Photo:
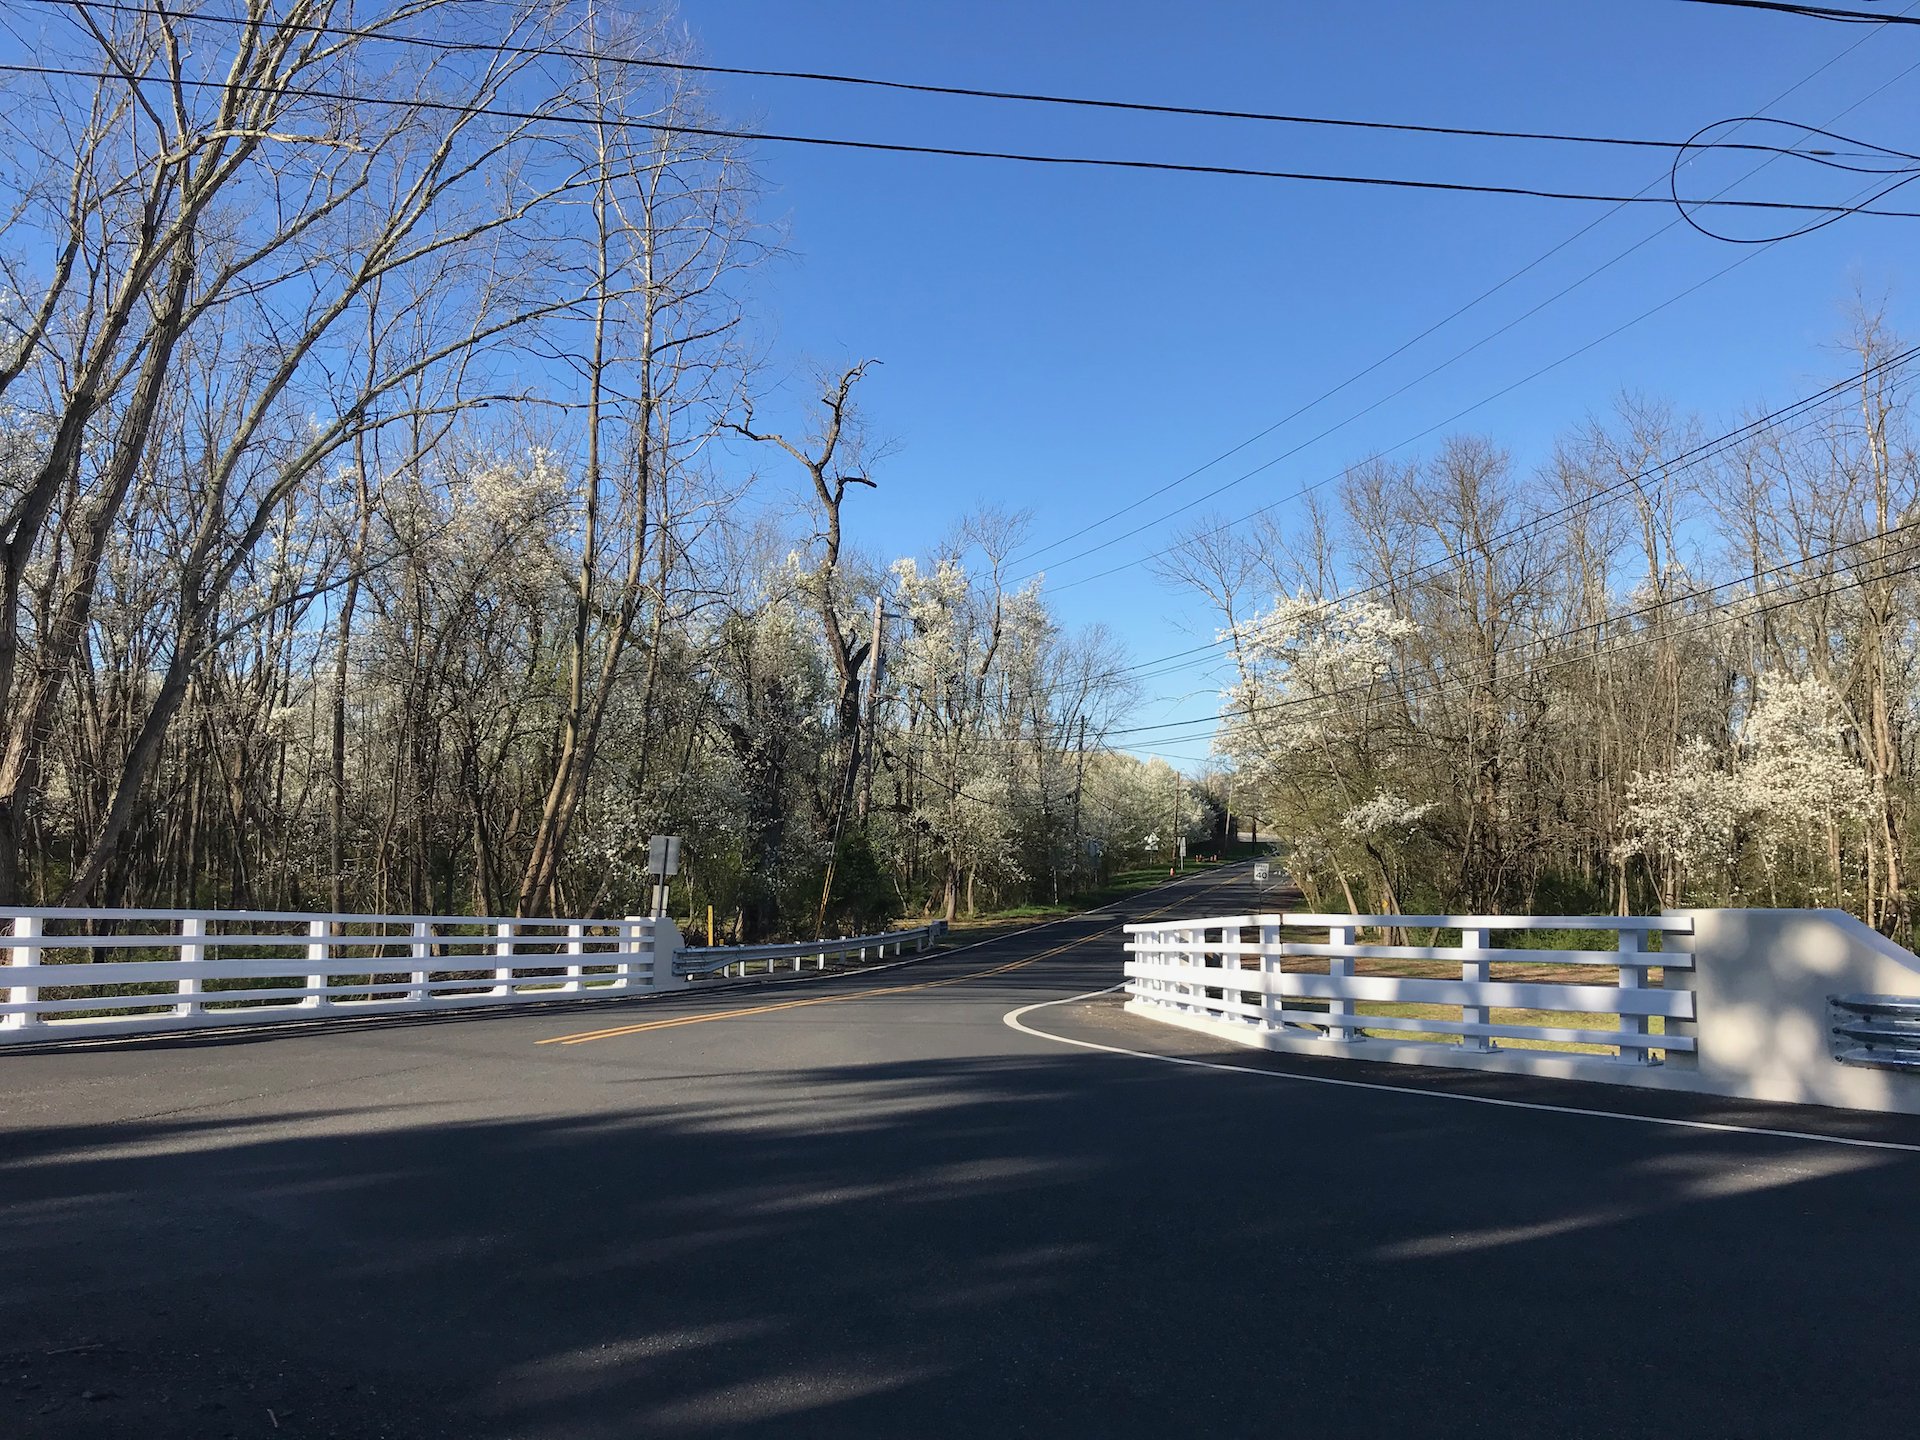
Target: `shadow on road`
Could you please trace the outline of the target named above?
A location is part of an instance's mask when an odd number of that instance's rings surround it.
[[[396,1093],[382,1103],[8,1132],[0,1137],[1,1421],[12,1434],[181,1436],[1269,1435],[1277,1412],[1313,1415],[1310,1434],[1642,1434],[1649,1414],[1685,1434],[1753,1436],[1904,1429],[1920,1396],[1910,1352],[1914,1161],[1885,1153],[1430,1103],[1065,1054],[640,1077],[613,1059],[597,1065],[575,1113],[486,1119]]]

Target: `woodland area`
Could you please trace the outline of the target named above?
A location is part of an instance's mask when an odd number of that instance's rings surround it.
[[[715,906],[724,931],[750,938],[876,923],[895,914],[1065,894],[1164,843],[1175,775],[1103,747],[1131,695],[1113,639],[1057,625],[1037,589],[1001,582],[1021,521],[979,514],[921,556],[891,564],[862,552],[842,531],[876,474],[857,402],[867,363],[831,367],[778,426],[755,411],[767,387],[743,321],[772,238],[756,223],[751,165],[678,68],[684,37],[667,19],[586,6],[298,0],[188,14],[102,2],[46,6],[41,73],[7,78],[0,284],[0,901],[604,916],[643,905],[648,835],[685,836],[681,903]],[[746,480],[714,462],[723,444],[758,460]]]
[[[1662,404],[1635,398],[1563,437],[1549,463],[1528,475],[1491,439],[1458,436],[1416,464],[1375,460],[1353,467],[1305,523],[1235,535],[1202,525],[1166,562],[1168,574],[1213,602],[1238,665],[1218,744],[1291,849],[1293,872],[1314,908],[1405,913],[1632,913],[1665,905],[1827,906],[1848,909],[1896,936],[1912,936],[1915,830],[1920,461],[1908,416],[1914,354],[1889,334],[1878,306],[1861,303],[1833,363],[1834,385],[1715,433]]]

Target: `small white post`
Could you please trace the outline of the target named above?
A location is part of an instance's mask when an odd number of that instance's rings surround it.
[[[1485,985],[1491,981],[1491,963],[1478,959],[1465,959],[1462,963],[1462,979],[1464,983]],[[1463,948],[1471,953],[1489,949],[1490,930],[1484,927],[1462,930]],[[1468,1024],[1491,1024],[1491,1008],[1484,1005],[1462,1005],[1462,1021]],[[1483,1053],[1496,1049],[1490,1036],[1463,1034],[1460,1042],[1463,1049]]]
[[[43,934],[43,921],[38,916],[15,916],[12,922],[14,942],[10,950],[9,967],[39,966],[42,948],[39,942]],[[0,1018],[0,1027],[15,1029],[36,1027],[45,1023],[36,1011],[26,1010]],[[39,999],[39,986],[15,985],[8,990],[10,1004],[36,1006]]]
[[[615,988],[624,990],[633,988],[634,980],[633,956],[637,951],[642,930],[639,917],[627,916],[615,928],[617,937],[616,942],[619,956],[615,970]]]
[[[498,923],[495,928],[496,941],[493,947],[496,959],[494,977],[496,982],[491,993],[497,995],[511,995],[514,976],[515,947],[514,942],[515,925],[510,921]]]
[[[202,989],[198,965],[205,957],[206,918],[202,916],[189,916],[181,921],[180,930],[181,942],[178,952],[178,959],[183,968],[176,986],[177,993],[182,996],[194,996]],[[178,1017],[192,1017],[202,1013],[201,1003],[195,998],[176,1003],[172,1012]]]
[[[1648,966],[1644,952],[1645,932],[1624,930],[1617,933],[1617,947],[1621,957],[1618,975],[1620,988],[1624,991],[1638,991],[1648,989]],[[1621,1012],[1617,1026],[1624,1036],[1645,1036],[1650,1034],[1650,1018],[1643,1014],[1629,1015]],[[1621,1044],[1619,1058],[1625,1062],[1644,1065],[1652,1063],[1652,1051],[1646,1047]]]
[[[411,924],[410,929],[412,937],[410,947],[414,968],[411,975],[412,988],[408,998],[412,1003],[423,1004],[428,1002],[432,993],[428,990],[432,935],[431,923],[424,919],[416,919]]]
[[[581,957],[584,953],[584,924],[572,921],[567,928],[566,954],[570,957],[565,972],[568,978],[563,990],[567,992],[579,992],[583,987],[581,978],[583,973]]]
[[[1329,1000],[1329,1039],[1352,1043],[1362,1041],[1364,1037],[1359,1028],[1352,1023],[1357,1012],[1353,1000],[1345,998],[1335,998]],[[1358,928],[1351,925],[1337,926],[1329,928],[1329,947],[1353,947]],[[1328,964],[1329,977],[1351,977],[1354,973],[1354,961],[1351,954],[1330,956]]]
[[[326,1008],[329,998],[324,992],[330,983],[331,973],[327,968],[331,963],[331,947],[328,942],[331,926],[328,919],[313,919],[308,922],[309,942],[307,946],[307,956],[310,972],[306,977],[306,987],[311,993],[299,1003],[306,1008]]]
[[[1283,997],[1277,993],[1280,987],[1278,976],[1283,973],[1284,958],[1280,951],[1280,928],[1275,917],[1262,917],[1259,927],[1259,942],[1260,946],[1259,967],[1262,984],[1262,1026],[1269,1033],[1279,1033],[1284,1027],[1278,1013],[1283,1007]]]

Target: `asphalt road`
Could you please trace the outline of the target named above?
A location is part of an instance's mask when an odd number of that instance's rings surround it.
[[[1006,1015],[1118,980],[1117,914],[1104,911],[886,973],[618,1006],[0,1055],[0,1435],[34,1437],[1263,1436],[1912,1434],[1920,1406],[1914,1299],[1920,1288],[1920,1126],[1911,1121],[1256,1054],[1124,1016],[1109,999],[1028,1009],[1015,1030]],[[1265,909],[1239,878],[1198,877],[1129,904],[1128,916]]]

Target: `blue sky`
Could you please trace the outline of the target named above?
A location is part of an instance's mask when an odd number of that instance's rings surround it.
[[[1667,300],[1667,308],[1445,428],[1493,435],[1529,470],[1561,432],[1626,388],[1664,397],[1713,421],[1817,387],[1842,363],[1832,349],[1854,284],[1890,293],[1897,328],[1920,335],[1920,221],[1856,219],[1761,252],[1701,238],[1657,206],[1604,217],[1604,206],[1160,174],[1048,170],[986,162],[764,146],[758,148],[766,217],[785,228],[790,253],[758,282],[772,373],[789,379],[762,410],[768,422],[797,423],[810,367],[881,358],[862,398],[873,433],[896,447],[848,521],[855,542],[880,558],[920,550],[975,502],[1032,510],[1032,543],[1043,544],[1195,467],[1273,423],[1598,219],[1600,223],[1494,297],[1349,389],[1119,524],[1045,556],[1056,611],[1070,622],[1106,620],[1140,660],[1183,649],[1213,634],[1203,606],[1132,569],[1072,584],[1134,559],[1195,518],[1241,516],[1374,451],[1422,454],[1440,438],[1394,447]],[[1769,113],[1837,128],[1910,151],[1920,148],[1920,30],[1851,27],[1663,0],[1572,3],[1193,4],[689,0],[682,11],[707,59],[729,65],[828,70],[961,85],[1484,127],[1683,137],[1710,121],[1753,113],[1796,85]],[[887,140],[1632,192],[1665,175],[1660,153],[1353,133],[866,92],[792,82],[724,80],[714,86],[720,112],[768,130]],[[1066,555],[1298,446],[1300,451],[1177,522],[1075,561]],[[1136,723],[1209,716],[1214,685],[1190,669],[1155,682]],[[1302,445],[1611,260],[1579,289],[1323,440]],[[1841,192],[1811,178],[1781,175],[1742,193],[1826,200]],[[1190,740],[1166,748],[1187,760],[1206,749]]]

